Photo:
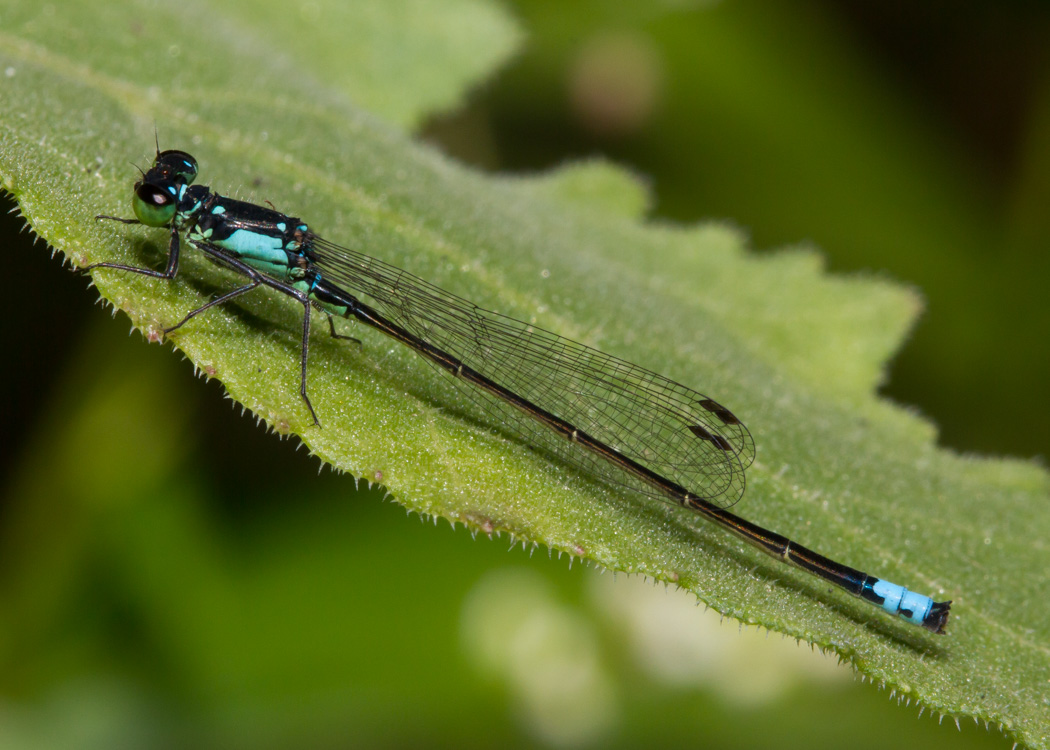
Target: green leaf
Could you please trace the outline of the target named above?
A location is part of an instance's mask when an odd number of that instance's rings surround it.
[[[342,91],[361,107],[397,124],[412,127],[428,114],[460,105],[466,88],[476,84],[496,66],[506,60],[520,42],[521,34],[505,13],[483,0],[444,0],[439,5],[427,0],[377,0],[346,2],[322,0],[290,8],[285,2],[264,2],[244,6],[234,19],[233,38],[279,50],[295,60],[296,70],[289,72],[291,78],[311,77],[332,92]],[[185,16],[191,11],[183,6],[179,12]],[[199,9],[213,15],[206,5]]]
[[[360,347],[316,336],[311,345],[310,393],[324,426],[315,428],[298,394],[299,308],[281,297],[261,292],[198,317],[170,338],[205,375],[219,379],[238,402],[339,469],[382,484],[410,509],[682,586],[726,615],[810,641],[849,660],[863,675],[938,712],[990,721],[1031,746],[1046,747],[1049,623],[1047,474],[1035,464],[961,457],[935,448],[933,426],[871,393],[921,304],[914,293],[876,279],[827,277],[814,250],[798,249],[759,259],[748,254],[739,233],[723,225],[651,226],[638,220],[646,192],[621,172],[596,163],[533,179],[487,177],[458,166],[347,99],[347,93],[400,122],[416,121],[425,109],[454,101],[478,70],[447,74],[443,94],[428,100],[425,76],[400,90],[401,79],[358,67],[346,36],[320,34],[309,51],[276,46],[286,33],[277,14],[242,8],[114,3],[88,9],[74,3],[0,9],[0,177],[36,233],[79,266],[104,260],[160,267],[166,247],[164,232],[93,221],[97,213],[127,215],[134,172],[127,161],[149,164],[155,125],[162,147],[190,149],[200,161],[204,185],[306,218],[323,235],[391,262],[466,298],[640,364],[714,396],[748,422],[759,448],[741,515],[855,567],[955,603],[947,638],[925,633],[773,560],[683,511],[619,493],[557,465],[472,418],[458,391],[412,353],[372,332],[345,325]],[[168,283],[103,269],[92,275],[100,292],[152,338],[235,278],[187,252],[178,280]],[[437,74],[447,55],[427,51],[410,62],[415,72]],[[497,60],[516,38],[508,29],[490,53]],[[389,65],[402,49],[387,42],[375,54]]]

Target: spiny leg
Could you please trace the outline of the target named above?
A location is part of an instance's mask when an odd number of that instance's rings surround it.
[[[180,328],[187,322],[198,314],[214,306],[219,305],[248,292],[258,287],[261,282],[259,279],[253,279],[251,283],[235,289],[221,296],[210,301],[186,314],[180,322],[164,330],[165,335],[170,333]]]
[[[121,264],[106,262],[94,263],[79,269],[84,272],[99,268],[110,268],[132,272],[149,277],[173,280],[178,272],[180,244],[178,231],[172,225],[168,253],[168,261],[165,271],[161,272],[151,269]],[[111,220],[126,224],[142,224],[136,219],[126,219],[102,215],[97,215],[96,220],[104,219]]]
[[[301,360],[301,386],[300,390],[301,396],[309,409],[316,427],[320,425],[317,415],[307,394],[307,369],[310,325],[311,311],[311,304],[307,296],[303,294],[302,301],[304,306],[303,329]]]
[[[307,369],[309,341],[311,301],[308,295],[290,285],[262,274],[258,270],[218,248],[207,243],[198,241],[191,243],[204,253],[213,257],[221,264],[250,278],[252,283],[238,288],[188,314],[179,325],[203,310],[245,293],[263,284],[299,301],[304,308],[303,333],[301,355],[301,380],[300,395],[308,408],[316,426],[321,425],[307,393]]]
[[[358,339],[354,337],[337,333],[334,324],[334,317],[319,306],[318,309],[325,313],[330,329],[331,337],[342,340],[350,340],[360,345],[362,342]]]

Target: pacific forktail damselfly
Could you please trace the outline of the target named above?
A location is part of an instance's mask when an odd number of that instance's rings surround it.
[[[307,363],[312,308],[327,315],[331,335],[339,339],[332,316],[357,320],[404,344],[465,388],[505,429],[594,477],[691,509],[780,560],[795,565],[907,621],[943,634],[952,602],[939,602],[832,560],[727,511],[745,491],[745,471],[755,457],[754,439],[732,411],[706,396],[648,370],[518,320],[485,310],[384,262],[321,238],[299,219],[269,208],[224,197],[194,182],[199,171],[195,158],[183,151],[158,149],[153,165],[134,186],[134,220],[101,215],[95,218],[170,230],[166,270],[162,271],[115,263],[94,263],[83,270],[111,268],[169,280],[178,274],[181,236],[215,263],[244,275],[249,281],[190,312],[164,333],[170,333],[201,312],[265,285],[294,299],[303,306],[300,393],[316,425],[319,421],[307,393]]]

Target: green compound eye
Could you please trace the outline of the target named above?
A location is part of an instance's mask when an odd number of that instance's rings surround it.
[[[176,199],[170,192],[156,186],[147,184],[141,184],[136,188],[133,203],[133,209],[136,216],[141,223],[148,226],[157,227],[167,226],[171,223],[176,211]]]

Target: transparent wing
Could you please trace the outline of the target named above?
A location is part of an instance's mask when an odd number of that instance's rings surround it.
[[[564,420],[658,474],[723,508],[737,502],[745,488],[745,471],[755,456],[754,442],[747,428],[727,409],[706,396],[651,371],[521,321],[483,309],[389,264],[314,236],[311,241],[321,275],[422,340],[441,349],[502,386]],[[509,404],[464,381],[451,378],[506,431],[593,476],[663,500],[672,501],[653,486],[598,455],[562,437]]]

